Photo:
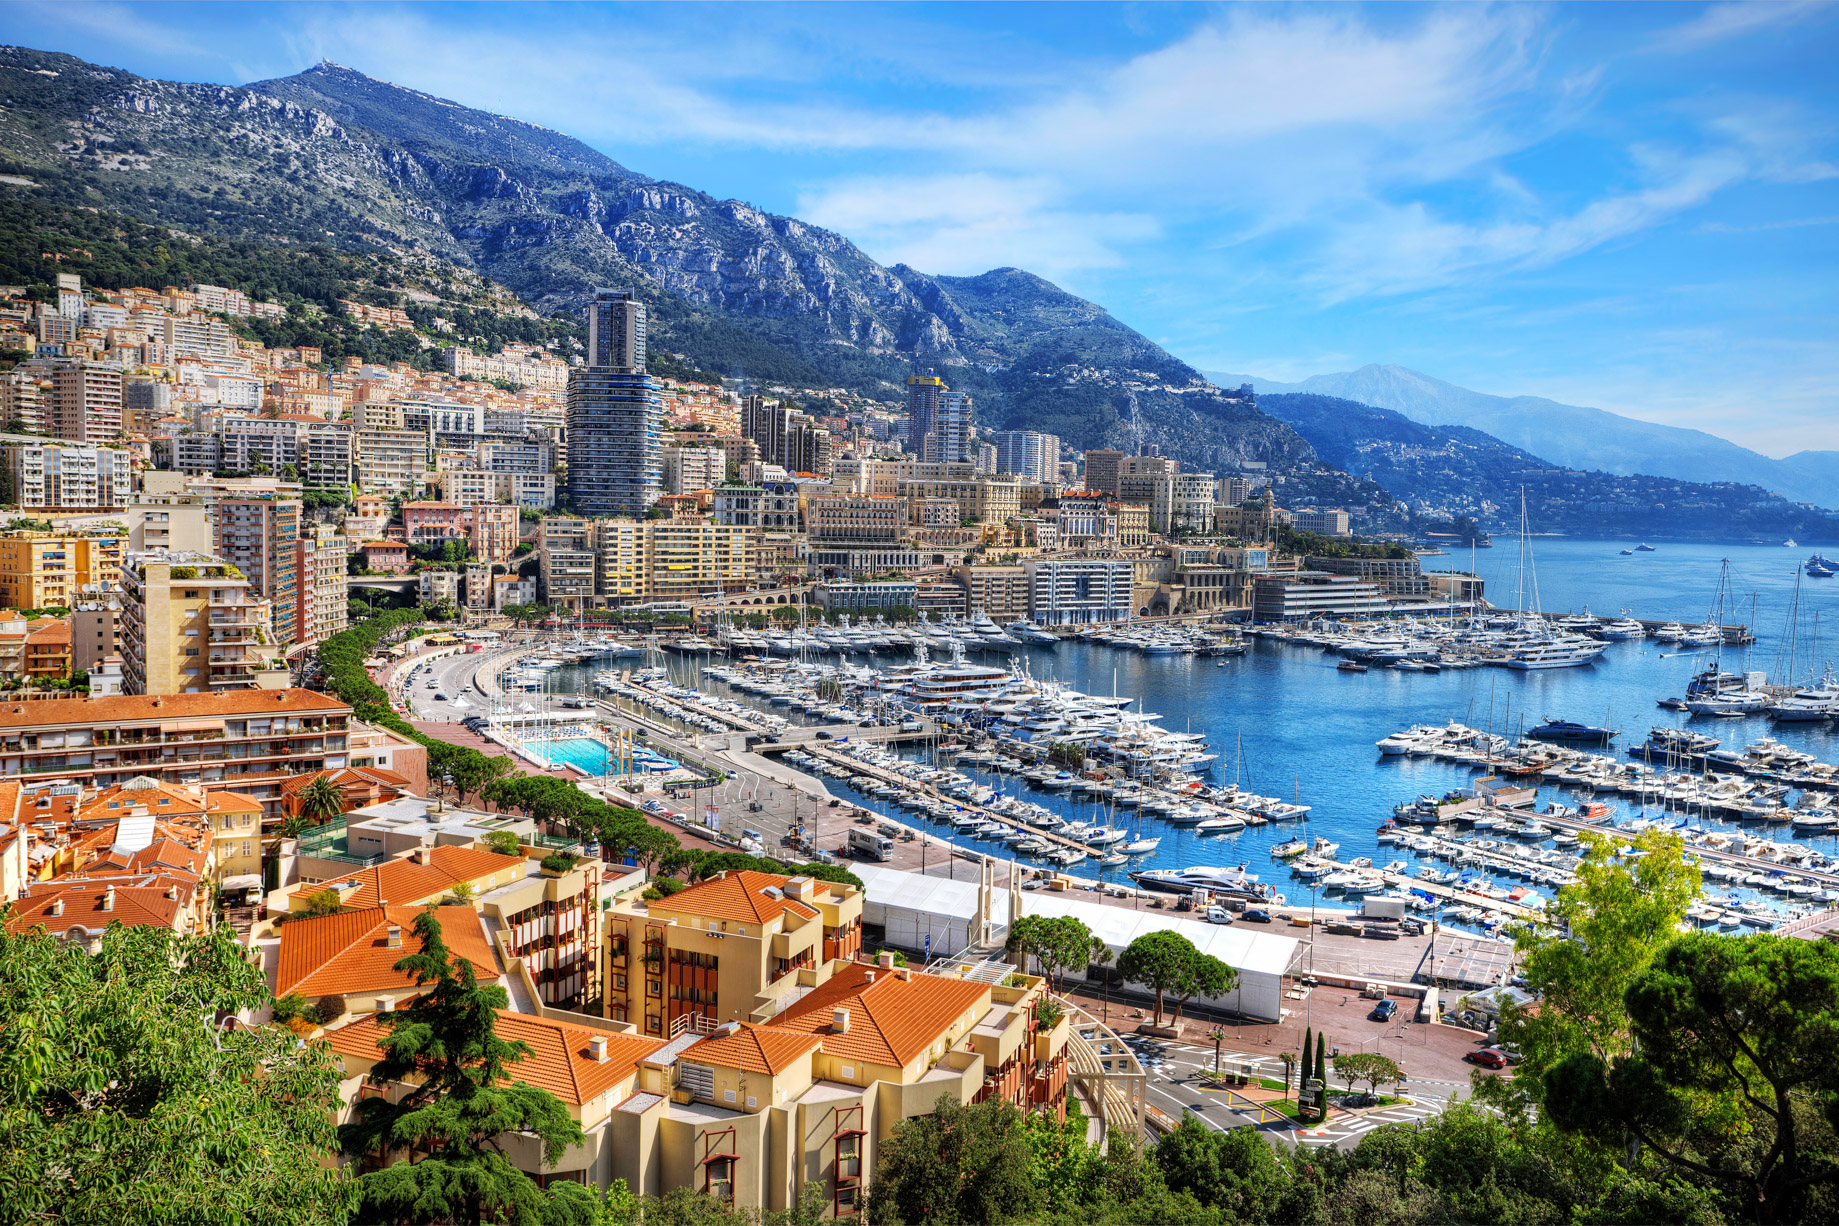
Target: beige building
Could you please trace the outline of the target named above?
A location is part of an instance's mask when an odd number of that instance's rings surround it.
[[[489,562],[508,562],[519,542],[520,511],[518,507],[500,503],[482,503],[471,506],[470,544],[474,555]]]
[[[860,496],[856,497],[813,497],[806,504],[807,535],[813,543],[862,545],[895,544],[906,538],[908,526],[906,504],[897,497]],[[949,503],[955,513],[956,503]]]
[[[255,594],[249,581],[222,561],[204,554],[135,555],[122,571],[119,639],[124,659],[124,689],[131,695],[201,694],[253,688],[273,689],[287,686],[290,674],[273,637],[270,602]]]
[[[958,568],[954,575],[965,590],[968,608],[974,613],[980,610],[1000,625],[1029,615],[1029,580],[1024,566],[986,566],[966,565]]]
[[[397,429],[365,429],[356,431],[353,468],[361,491],[413,497],[419,489],[427,463],[427,437],[422,432]]]
[[[108,588],[118,583],[128,534],[119,522],[110,520],[107,525],[76,531],[53,531],[22,530],[0,533],[0,606],[22,609],[71,607],[86,588]]]

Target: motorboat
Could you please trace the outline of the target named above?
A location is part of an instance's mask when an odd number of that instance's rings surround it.
[[[1595,632],[1604,638],[1614,641],[1640,640],[1646,637],[1646,630],[1642,623],[1629,616],[1627,610],[1622,610],[1622,616],[1614,620],[1604,622]]]
[[[1058,637],[1032,621],[1022,619],[1011,623],[1005,629],[1007,634],[1025,644],[1039,646],[1056,646],[1059,641]]]
[[[1199,890],[1253,897],[1262,897],[1257,877],[1237,868],[1199,866],[1180,869],[1154,869],[1131,873],[1130,878],[1143,888],[1163,892],[1185,894]]]
[[[1567,720],[1547,720],[1545,723],[1528,730],[1525,735],[1534,739],[1551,742],[1583,744],[1604,745],[1618,735],[1617,731],[1587,725]]]

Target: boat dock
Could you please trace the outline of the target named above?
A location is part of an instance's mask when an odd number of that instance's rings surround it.
[[[1498,912],[1507,918],[1528,921],[1536,921],[1542,918],[1541,913],[1514,903],[1435,882],[1428,881],[1378,868],[1357,868],[1350,864],[1327,859],[1317,856],[1317,860],[1337,871],[1370,873],[1384,881],[1387,885],[1419,890],[1444,900]],[[1296,910],[1296,904],[1288,904],[1290,910]]]

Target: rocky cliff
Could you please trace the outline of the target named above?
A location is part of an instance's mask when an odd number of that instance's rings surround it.
[[[906,374],[929,367],[978,397],[982,422],[1003,427],[1053,430],[1074,447],[1152,443],[1198,467],[1258,459],[1284,471],[1316,468],[1313,450],[1293,430],[1261,413],[1250,399],[1229,395],[1100,308],[1019,269],[999,269],[974,278],[934,277],[904,266],[884,267],[834,232],[637,173],[563,133],[454,104],[328,62],[295,76],[240,88],[159,81],[52,53],[0,47],[0,142],[6,172],[32,180],[36,198],[105,204],[144,220],[189,232],[437,257],[486,273],[544,311],[572,308],[595,285],[632,286],[653,303],[655,340],[706,370],[804,386],[837,386],[897,399]]]

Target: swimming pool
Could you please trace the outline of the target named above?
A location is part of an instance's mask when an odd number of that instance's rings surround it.
[[[520,747],[527,753],[554,766],[571,766],[593,775],[600,775],[608,769],[608,747],[593,737],[573,737],[550,740],[533,740],[523,742]],[[645,750],[634,752],[634,772],[666,772],[677,768],[678,763]]]

